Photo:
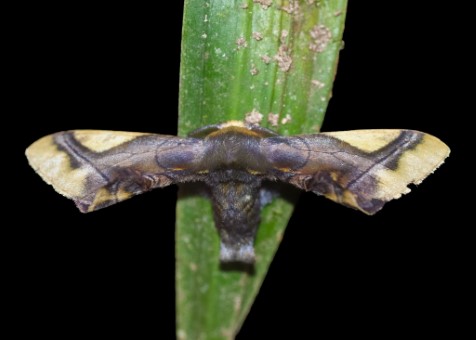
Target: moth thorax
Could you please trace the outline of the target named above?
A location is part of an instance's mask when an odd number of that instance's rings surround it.
[[[226,168],[227,169],[250,169],[258,171],[263,170],[264,162],[259,146],[259,139],[239,131],[226,131],[213,136],[209,140],[210,146],[204,158],[209,168],[214,169]]]

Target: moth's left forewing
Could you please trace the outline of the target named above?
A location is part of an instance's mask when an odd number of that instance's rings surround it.
[[[271,138],[263,142],[264,150],[275,167],[278,178],[291,183],[303,189],[313,191],[337,202],[360,210],[368,214],[372,214],[380,210],[385,203],[410,191],[408,185],[412,183],[418,184],[439,166],[449,154],[449,148],[436,137],[421,132],[409,130],[356,130],[290,137]]]

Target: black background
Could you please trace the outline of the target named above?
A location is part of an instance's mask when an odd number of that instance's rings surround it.
[[[67,339],[75,335],[131,336],[138,339],[149,333],[154,338],[173,338],[175,333],[174,298],[174,217],[176,186],[158,190],[92,214],[79,214],[72,202],[57,194],[29,168],[23,154],[26,147],[41,136],[57,131],[86,128],[154,132],[165,134],[176,134],[182,1],[169,1],[149,8],[139,5],[40,7],[22,8],[11,27],[15,35],[10,53],[14,57],[9,67],[14,76],[8,86],[12,105],[7,114],[20,128],[5,123],[7,135],[11,126],[16,135],[9,149],[14,150],[14,166],[6,183],[13,199],[6,212],[13,216],[4,222],[14,233],[6,260],[13,268],[11,297],[15,300],[9,316],[22,324],[15,328],[18,334],[32,333]],[[261,291],[238,338],[271,337],[288,334],[307,336],[328,334],[403,335],[455,334],[468,320],[459,310],[465,298],[466,270],[461,266],[469,252],[464,243],[467,224],[461,220],[463,198],[459,198],[464,175],[457,164],[464,144],[457,140],[456,124],[462,125],[458,114],[469,110],[460,106],[461,91],[455,85],[462,61],[457,37],[464,28],[455,25],[458,14],[443,6],[409,5],[399,2],[350,0],[346,30],[334,92],[322,131],[368,128],[409,128],[435,134],[452,148],[452,155],[442,167],[409,195],[389,204],[377,216],[369,217],[311,194],[303,194]]]

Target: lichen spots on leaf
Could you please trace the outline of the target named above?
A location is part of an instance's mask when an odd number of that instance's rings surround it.
[[[187,334],[184,329],[181,329],[177,330],[177,338],[180,340],[186,340],[187,338]]]
[[[321,126],[317,124],[315,126],[314,124],[311,128],[311,132],[312,131],[316,133],[320,132]]]
[[[267,55],[263,55],[262,54],[261,59],[265,64],[269,64],[270,63],[272,59]]]
[[[263,114],[262,114],[254,108],[253,109],[251,112],[246,113],[245,118],[245,122],[249,124],[258,125],[260,124],[263,119]]]
[[[318,80],[315,79],[311,81],[312,85],[318,89],[322,89],[325,85],[324,83]]]
[[[299,2],[296,0],[292,0],[286,5],[281,7],[280,9],[285,12],[289,14],[297,14],[299,10]]]
[[[256,41],[260,41],[264,38],[263,37],[262,33],[258,32],[253,32],[252,36],[254,40],[255,39]]]
[[[327,46],[330,41],[332,37],[331,31],[325,26],[321,24],[317,25],[315,25],[310,32],[311,40],[309,47],[310,50],[319,53],[323,52]]]
[[[287,44],[286,44],[289,34],[290,33],[286,30],[282,30],[280,36],[280,46],[279,46],[277,54],[275,55],[273,59],[277,62],[278,66],[281,71],[286,72],[290,70],[293,60]]]
[[[250,74],[253,76],[258,75],[259,73],[259,71],[254,64],[253,64],[250,70]]]
[[[281,124],[283,124],[284,125],[288,123],[292,120],[292,118],[290,114],[286,114],[286,115],[283,119],[282,117]]]
[[[241,37],[236,40],[237,49],[239,50],[247,47],[247,42],[244,37]]]
[[[267,9],[272,5],[273,1],[271,0],[253,0],[253,4],[254,3],[260,4],[263,9]]]
[[[237,312],[239,312],[242,306],[242,297],[240,296],[235,296],[234,301],[234,310]]]
[[[279,69],[284,72],[286,72],[290,70],[293,61],[292,58],[289,53],[288,48],[287,46],[283,44],[279,47],[278,52],[274,57],[274,59],[278,64]]]
[[[189,266],[189,267],[192,272],[196,272],[198,268],[198,265],[196,263],[192,262],[191,262]]]
[[[276,127],[278,126],[279,114],[275,114],[271,112],[268,115],[268,122],[269,122],[271,126]]]
[[[280,38],[280,42],[283,44],[285,44],[289,35],[289,31],[284,29],[281,32]]]

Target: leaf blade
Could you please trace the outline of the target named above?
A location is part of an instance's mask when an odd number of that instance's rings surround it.
[[[330,96],[340,48],[347,4],[345,0],[329,1],[275,1],[267,8],[265,2],[217,0],[206,2],[195,0],[189,0],[185,4],[181,68],[179,112],[179,134],[184,135],[197,127],[232,120],[241,120],[259,117],[258,113],[263,115],[261,124],[285,134],[317,132],[321,126]],[[294,192],[288,199],[278,198],[264,208],[255,244],[256,262],[253,274],[240,271],[224,271],[219,264],[219,239],[214,225],[210,202],[199,194],[180,189],[177,210],[176,250],[177,262],[177,334],[180,339],[233,339],[250,308],[278,246],[293,208]]]

